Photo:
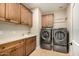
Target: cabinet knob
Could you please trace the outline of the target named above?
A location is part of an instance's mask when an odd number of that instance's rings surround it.
[[[16,49],[14,49],[10,52],[12,52],[16,51]]]
[[[6,54],[2,54],[1,56],[6,56]]]

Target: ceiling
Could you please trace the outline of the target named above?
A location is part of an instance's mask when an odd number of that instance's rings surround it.
[[[49,12],[62,9],[66,8],[68,4],[66,3],[23,3],[24,5],[29,7],[30,9],[39,8],[41,8],[39,9],[43,12]]]

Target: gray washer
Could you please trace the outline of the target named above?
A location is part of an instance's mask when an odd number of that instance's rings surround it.
[[[44,43],[51,43],[52,39],[52,29],[50,28],[42,28],[41,31],[40,37],[40,41]]]
[[[49,50],[52,50],[52,45],[51,44],[43,43],[41,44],[41,48]]]

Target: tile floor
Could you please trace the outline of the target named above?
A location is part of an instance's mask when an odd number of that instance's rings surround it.
[[[31,53],[30,56],[69,56],[69,52],[68,54],[66,53],[62,53],[51,50],[39,49],[37,49]]]

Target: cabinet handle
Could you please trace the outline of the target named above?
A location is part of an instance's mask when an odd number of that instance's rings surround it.
[[[21,43],[20,41],[19,43]]]
[[[6,21],[10,21],[10,19],[6,19]]]
[[[15,49],[10,52],[12,52],[16,51],[16,49]]]
[[[2,54],[1,56],[6,56],[6,54]]]
[[[2,47],[2,49],[5,49],[5,47]]]

